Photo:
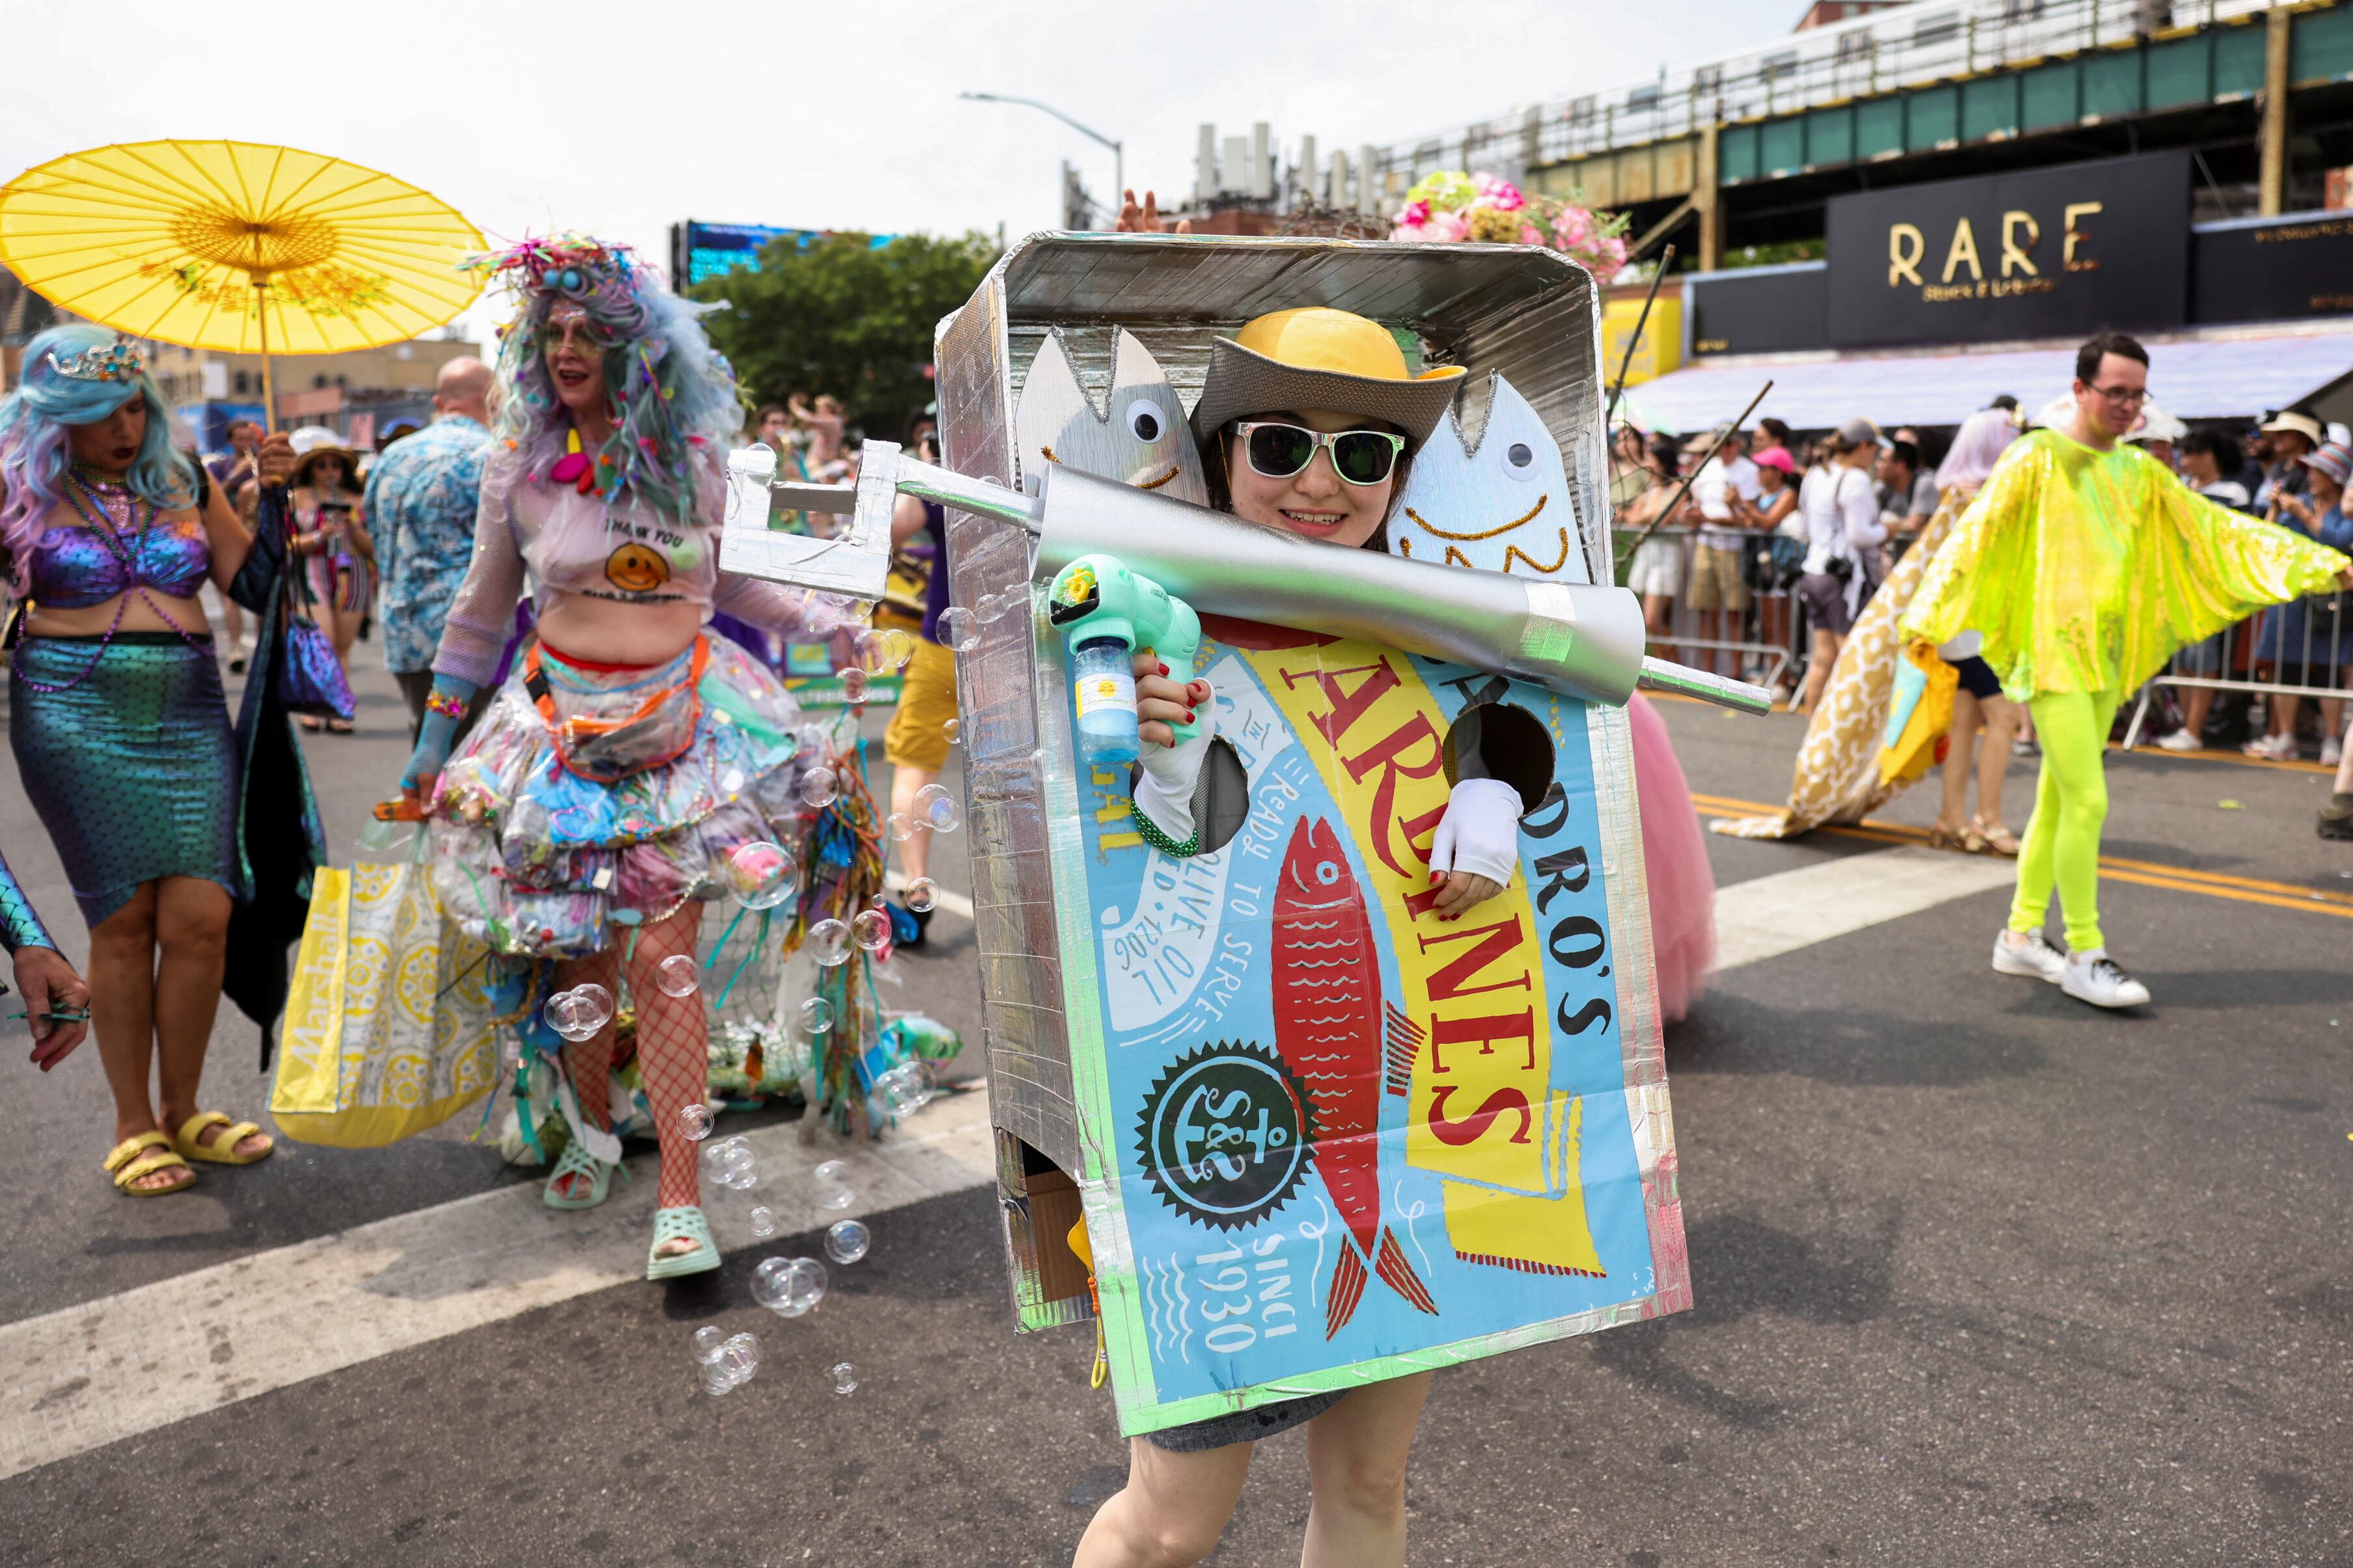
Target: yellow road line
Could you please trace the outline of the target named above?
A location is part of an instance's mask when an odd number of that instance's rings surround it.
[[[2116,880],[2232,900],[2353,918],[2353,896],[2271,880],[2189,868],[2130,858],[2104,857],[2100,859],[2101,875]],[[1926,830],[1868,817],[1859,826],[1826,825],[1814,830],[1878,843],[1925,843]],[[1694,792],[1693,801],[1704,811],[1724,816],[1770,815],[1781,808],[1761,803]]]

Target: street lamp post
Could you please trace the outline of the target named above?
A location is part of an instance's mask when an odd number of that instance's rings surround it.
[[[1124,202],[1125,190],[1124,175],[1124,144],[1084,125],[1052,106],[1032,99],[977,91],[965,91],[958,95],[961,100],[1011,104],[1030,107],[1049,114],[1112,151],[1114,156],[1114,197]]]

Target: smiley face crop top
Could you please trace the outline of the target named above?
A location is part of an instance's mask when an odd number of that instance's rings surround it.
[[[194,598],[210,573],[209,539],[201,521],[202,496],[196,510],[175,517],[159,510],[142,536],[139,524],[148,518],[147,503],[135,498],[126,486],[68,475],[66,502],[51,511],[27,562],[28,599],[47,609],[79,609],[98,605],[136,589],[176,599]]]
[[[807,595],[780,584],[719,573],[716,561],[726,476],[716,455],[697,461],[695,516],[690,525],[656,512],[631,491],[612,503],[568,485],[535,481],[526,477],[518,453],[499,447],[485,465],[472,559],[447,620],[433,669],[480,686],[495,672],[529,569],[542,612],[563,595],[630,604],[689,603],[709,615],[715,610],[792,637],[808,625]]]

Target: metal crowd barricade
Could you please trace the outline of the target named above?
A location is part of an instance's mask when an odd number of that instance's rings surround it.
[[[2268,714],[2282,696],[2325,701],[2347,699],[2344,678],[2353,660],[2353,596],[2341,590],[2266,609],[2211,637],[2178,649],[2164,669],[2142,687],[2122,744],[2128,750],[2138,744],[2158,687],[2242,691],[2264,697]]]
[[[1708,669],[1719,667],[1718,654],[1730,653],[1735,663],[1730,674],[1772,689],[1805,647],[1802,605],[1792,586],[1761,590],[1757,581],[1771,574],[1752,570],[1753,542],[1744,558],[1742,580],[1749,591],[1747,607],[1738,612],[1741,637],[1704,637],[1699,632],[1701,612],[1690,606],[1690,591],[1698,541],[1697,529],[1682,525],[1659,527],[1633,554],[1649,560],[1653,547],[1668,545],[1677,552],[1669,633],[1651,637],[1650,652]],[[1635,560],[1627,553],[1645,531],[1620,526],[1614,529],[1613,558],[1619,560],[1618,579],[1621,584],[1636,586]],[[1750,540],[1759,543],[1772,536],[1751,533]],[[1700,650],[1705,657],[1695,659],[1683,650]]]

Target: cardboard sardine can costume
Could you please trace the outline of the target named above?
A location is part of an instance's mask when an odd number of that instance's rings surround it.
[[[1640,615],[1609,583],[1596,287],[1581,268],[1538,248],[1270,238],[1047,235],[1017,245],[937,335],[941,437],[946,467],[1030,498],[1038,516],[946,500],[955,602],[1001,613],[958,658],[973,896],[1003,1218],[1020,1329],[1100,1321],[1123,1431],[1133,1434],[1661,1315],[1691,1305],[1624,701],[1641,659]],[[1267,311],[1306,303],[1358,312],[1394,330],[1411,360],[1464,366],[1462,404],[1410,473],[1412,559],[1308,542],[1193,508],[1208,494],[1187,422],[1213,342]],[[1067,652],[1046,613],[1044,584],[1084,552],[1107,551],[1195,605],[1203,627],[1193,672],[1213,683],[1219,739],[1198,804],[1203,852],[1176,859],[1146,846],[1132,820],[1127,775],[1079,762]],[[1449,924],[1430,910],[1430,845],[1462,758],[1522,793],[1519,869],[1505,891]],[[871,455],[852,541],[879,523],[893,454]],[[1472,542],[1511,574],[1435,564]],[[726,563],[756,570],[765,541],[730,538]],[[1095,1280],[1067,1238],[1082,1217]]]

